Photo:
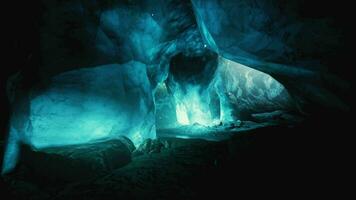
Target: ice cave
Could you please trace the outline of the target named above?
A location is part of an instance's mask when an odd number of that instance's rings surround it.
[[[69,1],[51,0],[41,0],[35,3],[27,1],[21,11],[27,15],[26,19],[10,22],[17,34],[10,34],[14,45],[10,49],[18,59],[13,60],[3,82],[5,104],[3,130],[0,142],[2,149],[2,177],[1,182],[16,199],[103,199],[194,199],[203,195],[209,196],[234,191],[233,186],[225,183],[224,179],[251,181],[271,174],[268,170],[278,174],[278,167],[288,165],[284,170],[309,162],[300,157],[307,158],[314,149],[310,144],[316,145],[326,135],[304,134],[314,128],[319,129],[327,124],[331,130],[338,120],[345,122],[343,116],[350,112],[349,83],[349,74],[345,66],[347,53],[346,30],[342,23],[343,17],[329,11],[337,8],[326,3],[323,9],[315,11],[314,4],[299,0],[287,2],[272,0],[253,1],[249,0],[73,0]],[[337,120],[330,116],[341,116]]]

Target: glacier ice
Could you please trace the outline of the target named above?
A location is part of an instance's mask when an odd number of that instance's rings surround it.
[[[179,124],[184,125],[199,124],[209,126],[216,124],[219,120],[218,116],[214,115],[210,108],[211,101],[210,103],[209,95],[210,89],[201,90],[200,86],[188,86],[187,92],[183,93],[181,89],[173,93],[176,106],[176,110],[177,120]]]
[[[150,85],[146,73],[146,65],[138,62],[132,62],[122,65],[114,64],[79,70],[64,73],[55,77],[46,91],[31,100],[31,110],[30,119],[33,129],[32,134],[27,136],[32,144],[39,148],[47,146],[80,143],[84,143],[91,140],[106,137],[114,137],[118,135],[124,135],[130,138],[135,143],[139,143],[145,138],[153,138],[155,133],[152,129],[154,122],[153,101],[152,99]],[[151,120],[150,124],[145,123]]]
[[[277,81],[269,75],[241,64],[219,56],[219,65],[217,73],[213,83],[217,89],[216,90],[220,100],[221,112],[221,121],[233,121],[237,119],[248,119],[251,113],[268,112],[280,109],[287,109],[291,108],[291,99],[286,89]]]
[[[16,128],[11,129],[4,162],[3,170],[8,171],[13,167],[17,157],[18,145],[16,145],[19,141],[27,143],[37,148],[43,148],[51,146],[55,146],[85,143],[96,139],[107,138],[114,138],[118,136],[125,136],[131,139],[135,145],[140,143],[147,138],[156,138],[155,127],[154,105],[151,88],[146,72],[146,65],[139,62],[132,61],[123,65],[116,64],[104,65],[91,68],[84,68],[63,73],[52,78],[49,84],[44,88],[36,88],[31,91],[30,99],[30,110],[27,123],[30,124],[30,129],[15,130]],[[14,127],[17,119],[13,118],[9,127]]]
[[[167,89],[164,82],[160,90],[156,90],[161,94],[158,97],[156,94],[157,128],[169,128],[167,124],[171,127],[183,125],[191,125],[198,124],[206,126],[211,126],[221,123],[229,123],[238,120],[249,120],[252,113],[268,112],[281,109],[289,109],[291,106],[291,99],[285,88],[277,81],[270,76],[266,74],[222,57],[218,57],[217,69],[205,86],[200,83],[188,83],[177,79],[169,83],[169,90]],[[161,115],[170,115],[170,120],[175,122],[175,124],[166,119]],[[166,112],[167,109],[175,109],[175,116],[171,113]]]

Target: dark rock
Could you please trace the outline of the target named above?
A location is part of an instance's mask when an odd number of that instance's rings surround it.
[[[74,181],[94,178],[100,175],[104,175],[112,171],[125,165],[131,161],[131,153],[132,147],[128,140],[128,139],[123,138],[105,141],[98,141],[86,144],[82,144],[38,149],[34,149],[27,145],[24,145],[21,151],[20,165],[23,165],[27,167],[33,176],[51,180],[54,181],[58,180],[65,181]]]
[[[128,137],[124,136],[121,136],[116,139],[118,139],[127,146],[131,153],[135,150],[136,150],[136,148],[134,144]]]
[[[302,117],[292,113],[285,111],[278,110],[273,112],[260,113],[252,114],[253,121],[260,123],[266,122],[270,122],[280,124],[297,124],[301,122],[302,121]]]
[[[223,161],[221,157],[227,153],[223,144],[201,140],[190,140],[174,138],[168,139],[160,138],[156,140],[147,141],[141,145],[153,146],[155,142],[163,144],[165,140],[173,146],[159,153],[145,154],[136,158],[129,164],[122,168],[116,170],[108,176],[102,177],[86,183],[80,183],[70,188],[66,191],[57,196],[57,199],[74,199],[78,198],[95,199],[101,199],[104,197],[110,199],[192,199],[201,185],[207,186],[212,182],[207,182],[204,178],[214,170],[219,163]],[[87,188],[96,188],[92,190]]]
[[[4,150],[5,146],[3,141],[0,140],[0,158],[1,156],[0,165],[2,166],[3,159],[1,158],[3,158]]]
[[[227,129],[232,129],[237,128],[242,126],[242,121],[238,120],[237,121],[231,122],[230,121],[230,125],[229,123]]]
[[[169,143],[168,145],[167,141],[162,141],[158,139],[153,140],[151,139],[147,139],[133,152],[133,156],[137,156],[145,154],[159,153],[164,149],[169,147]]]
[[[63,185],[44,184],[40,187],[20,181],[7,183],[13,191],[20,192],[22,198],[11,198],[14,199],[121,199],[195,199],[205,197],[221,197],[222,193],[227,197],[256,187],[265,189],[268,184],[275,187],[288,189],[292,183],[308,180],[323,167],[311,169],[309,164],[315,162],[315,156],[311,156],[309,149],[300,148],[300,141],[299,136],[303,130],[275,126],[256,129],[247,132],[236,134],[230,139],[218,142],[207,141],[199,139],[159,138],[156,141],[168,146],[159,153],[146,154],[134,158],[132,162],[112,172],[108,175],[85,181]],[[147,140],[144,144],[150,147],[154,141]],[[299,174],[296,169],[301,170]],[[304,135],[301,139],[305,139]]]

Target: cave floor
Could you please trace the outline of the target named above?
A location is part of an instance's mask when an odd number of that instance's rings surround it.
[[[193,139],[202,139],[210,141],[218,141],[225,140],[231,137],[236,134],[250,131],[254,129],[277,125],[277,123],[270,122],[258,123],[250,121],[244,121],[239,124],[228,124],[224,125],[206,126],[198,124],[181,126],[176,127],[172,128],[160,129],[157,130],[157,138],[172,138]]]
[[[65,182],[48,181],[37,177],[23,177],[21,170],[14,175],[2,177],[0,184],[5,192],[14,199],[153,199],[194,199],[204,197],[213,197],[220,198],[240,192],[246,191],[249,187],[255,187],[259,185],[270,184],[269,180],[274,179],[280,182],[291,178],[291,174],[280,176],[291,166],[296,166],[295,153],[299,151],[294,139],[299,130],[288,126],[269,123],[242,122],[241,125],[233,125],[206,127],[199,125],[187,126],[171,129],[162,129],[158,131],[158,141],[169,145],[157,152],[140,155],[133,155],[131,162],[124,166],[106,175],[91,178],[85,181]],[[285,152],[288,152],[289,157],[285,157]]]
[[[277,126],[281,126],[292,127],[302,122],[303,119],[299,116],[285,111],[277,110],[277,111],[255,114],[253,116],[254,120],[252,121],[246,120],[242,121],[222,123],[210,126],[203,125],[199,124],[177,126],[177,127],[157,129],[157,138],[163,137],[188,139],[202,139],[210,141],[220,141],[228,139],[237,134],[249,132],[253,131],[254,129],[258,129],[266,127]]]

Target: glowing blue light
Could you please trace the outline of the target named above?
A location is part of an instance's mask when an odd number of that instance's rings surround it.
[[[189,121],[186,108],[184,104],[178,103],[176,106],[176,115],[178,123],[182,125],[188,125],[189,123]]]
[[[276,110],[284,108],[289,105],[290,99],[288,94],[283,86],[269,75],[219,56],[218,68],[211,83],[207,87],[203,88],[198,84],[192,85],[185,85],[183,90],[181,86],[177,83],[172,91],[173,104],[175,108],[176,120],[177,125],[194,125],[198,124],[206,126],[211,126],[219,124],[220,122],[225,123],[234,122],[240,119],[240,110],[249,110],[249,112],[266,112],[272,109]],[[210,101],[213,94],[219,101]]]
[[[10,131],[8,140],[6,146],[3,159],[3,164],[1,173],[4,174],[10,172],[16,165],[18,159],[19,153],[19,149],[20,145],[17,131],[12,127],[10,127]]]
[[[210,126],[214,124],[218,120],[213,118],[209,106],[209,100],[207,92],[200,92],[200,86],[190,86],[188,90],[184,94],[181,90],[175,91],[174,95],[176,104],[176,114],[178,123],[182,125],[187,125],[198,124]]]
[[[19,145],[19,141],[24,141],[38,148],[86,143],[93,140],[105,138],[114,138],[118,136],[125,136],[132,140],[135,145],[139,144],[144,140],[148,138],[154,139],[156,137],[154,111],[152,108],[153,104],[153,100],[150,83],[146,73],[146,65],[138,62],[128,62],[130,63],[120,65],[116,64],[110,65],[105,65],[92,68],[85,68],[64,73],[54,77],[48,87],[39,94],[31,96],[30,107],[30,113],[26,122],[22,119],[12,118],[10,126],[11,128],[5,153],[3,172],[9,172],[16,164]],[[20,123],[28,124],[27,128],[22,128],[20,131],[13,127]]]

